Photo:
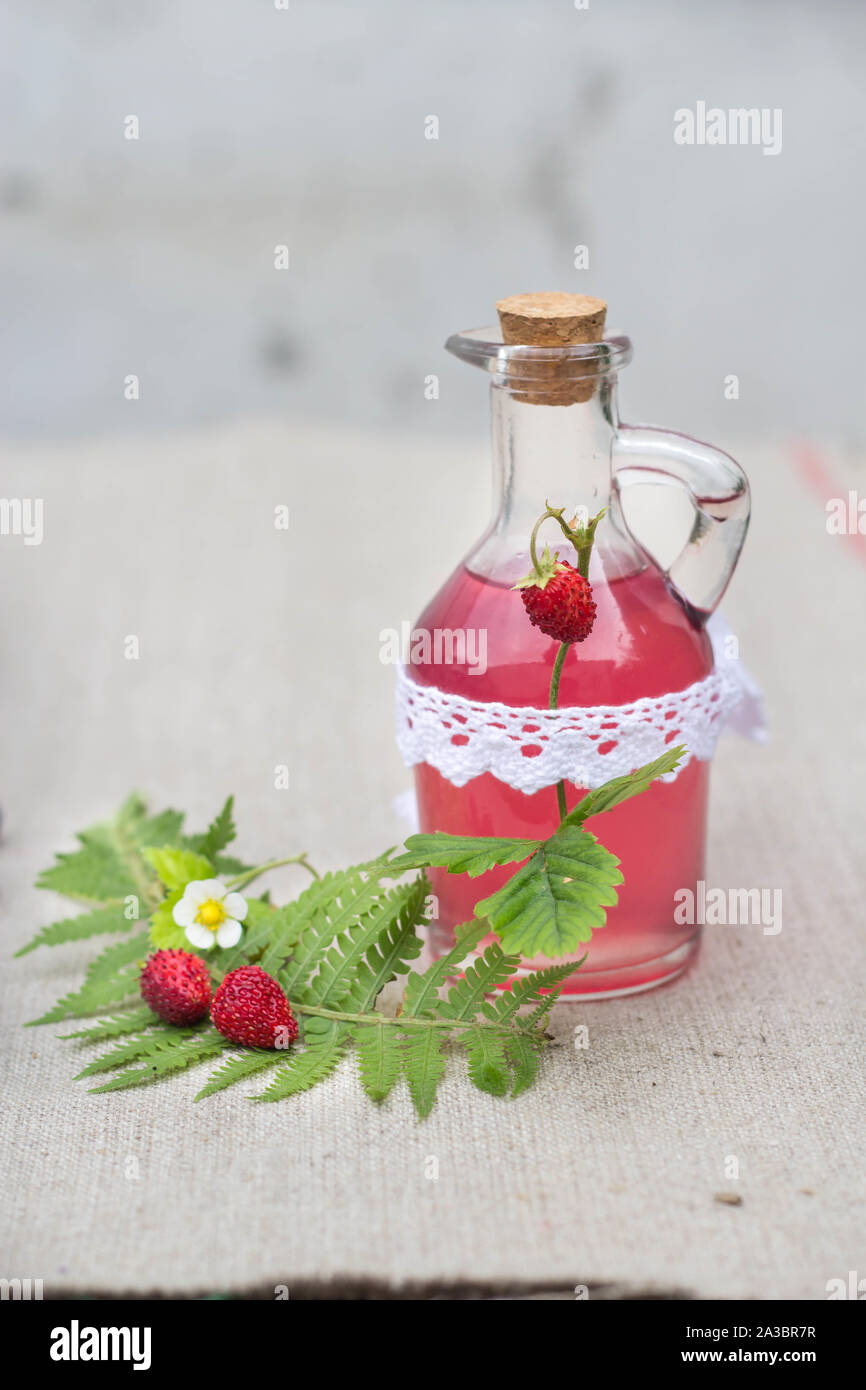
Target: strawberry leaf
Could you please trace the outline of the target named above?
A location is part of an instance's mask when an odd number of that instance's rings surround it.
[[[616,778],[587,793],[565,819],[564,825],[580,825],[591,816],[610,810],[625,801],[647,790],[653,781],[677,769],[686,751],[683,746],[679,745],[667,751],[657,759],[627,775]]]
[[[406,839],[406,853],[388,862],[388,870],[402,870],[426,867],[444,867],[451,873],[465,873],[474,878],[495,867],[524,860],[538,849],[540,841],[528,839],[461,836],[437,832],[432,834],[415,834]]]
[[[533,856],[497,892],[476,904],[476,915],[487,918],[506,951],[530,958],[539,955],[556,958],[573,952],[580,943],[589,941],[593,929],[605,925],[607,907],[617,904],[616,886],[623,881],[618,859],[596,841],[594,836],[578,827],[565,825],[539,847]]]

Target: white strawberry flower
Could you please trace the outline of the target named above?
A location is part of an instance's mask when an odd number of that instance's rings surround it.
[[[210,949],[215,943],[222,948],[230,948],[237,944],[242,934],[242,922],[248,911],[247,901],[240,893],[230,891],[219,879],[191,881],[187,884],[180,900],[173,906],[172,915],[175,923],[185,929],[186,938],[199,949]]]

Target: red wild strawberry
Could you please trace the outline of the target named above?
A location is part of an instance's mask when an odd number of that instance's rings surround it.
[[[558,553],[551,556],[549,549],[545,549],[537,570],[533,570],[514,587],[521,590],[521,596],[530,621],[546,635],[559,642],[574,643],[584,641],[591,631],[596,617],[596,607],[590,583],[571,565],[558,559]]]
[[[161,949],[150,956],[141,971],[140,986],[142,996],[151,1009],[167,1022],[177,1024],[190,1024],[198,1021],[207,1014],[211,996],[211,982],[206,964],[200,957],[180,949]]]
[[[245,1046],[269,1049],[288,1046],[297,1036],[298,1028],[285,994],[277,982],[257,965],[247,965],[230,972],[217,989],[211,1009],[211,1019],[220,1033],[231,1041]]]

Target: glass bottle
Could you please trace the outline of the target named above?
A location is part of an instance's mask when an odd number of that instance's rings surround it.
[[[620,424],[616,401],[617,372],[631,359],[631,343],[623,336],[561,347],[505,345],[496,329],[455,334],[445,345],[455,356],[490,373],[495,499],[490,526],[421,614],[415,630],[483,632],[486,645],[485,670],[470,658],[442,663],[431,651],[416,653],[408,672],[410,680],[474,700],[546,708],[557,644],[530,625],[513,584],[530,570],[529,536],[546,503],[594,515],[604,506],[608,511],[597,529],[589,575],[598,612],[590,637],[569,650],[560,681],[559,706],[616,706],[685,689],[713,670],[713,650],[704,628],[736,564],[748,522],[749,494],[745,476],[731,457],[680,434]],[[653,987],[680,974],[698,947],[700,926],[675,921],[675,893],[704,877],[709,763],[693,759],[675,776],[599,818],[590,827],[620,860],[625,880],[604,927],[593,932],[585,964],[566,983],[562,997],[609,997]],[[545,838],[559,823],[555,785],[526,795],[485,772],[459,788],[424,762],[414,769],[421,831]],[[676,560],[663,571],[627,526],[621,501],[625,489],[638,483],[685,490],[693,506],[692,533]],[[436,955],[452,946],[454,926],[472,918],[475,903],[501,885],[514,868],[498,868],[476,879],[430,870],[436,912],[429,934]],[[548,523],[550,544],[565,559],[576,562],[555,522]],[[569,810],[586,789],[567,785]]]

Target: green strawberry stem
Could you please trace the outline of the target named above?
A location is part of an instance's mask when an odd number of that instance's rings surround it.
[[[318,879],[320,876],[316,870],[308,861],[306,851],[299,854],[284,858],[272,860],[245,871],[230,882],[227,887],[234,891],[244,886],[262,874],[274,868],[292,864],[299,864],[309,871],[314,878]]]
[[[536,522],[530,537],[530,555],[536,572],[541,573],[536,548],[537,534],[542,524],[551,517],[557,520],[565,536],[575,548],[578,560],[577,570],[587,581],[596,528],[606,509],[601,511],[587,523],[586,527],[580,526],[572,527],[563,519],[564,508],[552,508],[547,501],[545,511]],[[558,708],[559,687],[562,671],[571,643],[563,642],[560,646],[554,663],[549,690],[549,709]],[[565,781],[561,779],[557,784],[557,798],[560,823],[565,819],[567,812]]]
[[[556,709],[558,704],[559,687],[561,675],[565,659],[572,644],[567,642],[562,642],[557,653],[551,677],[549,697],[549,709]],[[564,820],[567,814],[566,793],[564,780],[560,780],[557,784],[557,796],[560,821]]]
[[[405,1031],[430,1028],[449,1030],[480,1027],[507,1035],[527,1036],[527,1029],[518,1022],[497,1024],[485,1018],[480,1024],[477,1019],[463,1020],[447,1018],[423,1018],[396,1016],[392,1017],[377,1013],[355,1013],[339,1011],[320,1006],[303,1005],[290,1001],[291,1010],[296,1014],[320,1017],[330,1020],[359,1024],[374,1024],[385,1027],[395,1027]]]

